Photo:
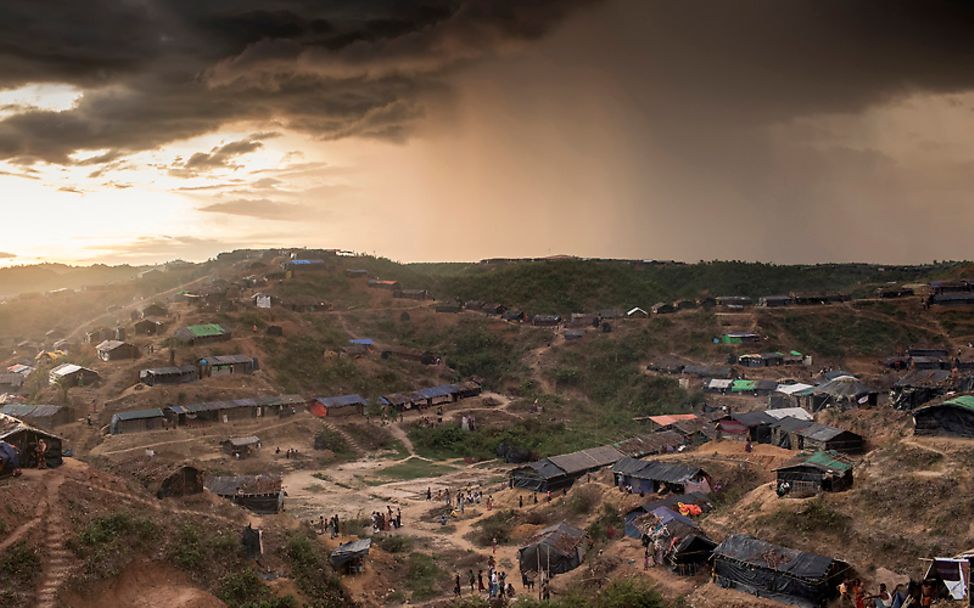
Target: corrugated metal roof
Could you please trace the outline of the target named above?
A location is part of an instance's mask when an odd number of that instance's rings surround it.
[[[638,479],[642,479],[672,483],[685,483],[699,474],[704,472],[700,467],[678,462],[646,461],[643,468],[628,474]]]
[[[253,363],[254,358],[251,356],[243,354],[235,354],[231,355],[217,355],[208,357],[208,361],[211,366],[222,365],[228,365],[246,363]]]
[[[598,468],[612,464],[625,457],[619,450],[611,446],[601,446],[563,455],[550,457],[550,461],[560,468],[570,474],[578,473]]]
[[[130,410],[117,412],[112,416],[113,420],[120,421],[157,418],[164,417],[164,415],[160,408],[146,408],[148,409]]]
[[[778,408],[766,410],[765,413],[770,416],[779,420],[788,417],[809,421],[813,420],[813,415],[803,408],[797,407],[791,408]]]
[[[17,418],[34,418],[55,416],[64,409],[64,406],[53,405],[11,404],[7,404],[0,407],[0,413]]]
[[[787,432],[797,432],[815,423],[811,421],[790,417],[785,417],[778,420],[775,426]]]
[[[848,432],[841,429],[817,423],[813,423],[797,431],[798,435],[817,441],[828,441],[842,434]]]

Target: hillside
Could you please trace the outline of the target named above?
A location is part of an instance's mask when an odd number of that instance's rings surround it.
[[[13,506],[0,516],[0,544],[17,548],[1,567],[18,581],[4,601],[25,607],[44,593],[73,608],[108,604],[248,608],[427,605],[481,607],[479,600],[450,601],[454,575],[483,568],[498,538],[497,562],[515,574],[517,549],[547,525],[564,520],[587,531],[594,543],[582,567],[555,579],[557,605],[614,608],[625,605],[755,606],[747,595],[706,585],[706,576],[682,577],[661,569],[643,570],[639,540],[619,537],[623,515],[643,500],[620,492],[603,470],[550,497],[507,486],[514,462],[610,444],[654,431],[649,416],[724,407],[732,413],[767,409],[768,393],[706,391],[706,378],[678,371],[687,365],[711,369],[729,367],[737,379],[818,384],[828,368],[851,372],[879,394],[877,407],[818,412],[815,420],[863,435],[868,452],[856,461],[853,489],[810,499],[777,499],[769,482],[794,451],[760,444],[749,454],[739,441],[695,441],[682,452],[652,458],[702,466],[722,488],[699,526],[716,540],[743,531],[770,541],[848,560],[872,586],[883,569],[917,577],[921,556],[958,553],[974,545],[974,531],[955,524],[972,516],[966,497],[974,487],[963,467],[974,447],[970,441],[915,438],[909,414],[889,408],[886,393],[905,372],[884,366],[882,360],[921,343],[962,352],[974,338],[973,307],[926,307],[922,298],[873,299],[879,285],[964,275],[963,265],[884,270],[869,266],[778,267],[752,264],[650,265],[571,260],[490,265],[403,265],[372,257],[327,257],[319,269],[283,272],[288,256],[278,251],[243,251],[97,288],[51,294],[24,294],[0,304],[0,335],[50,342],[47,329],[72,338],[64,361],[86,365],[102,376],[95,384],[66,388],[47,385],[52,362],[39,361],[23,390],[27,402],[68,405],[72,421],[56,427],[75,454],[61,468],[0,480],[0,497]],[[844,291],[865,297],[841,303],[773,308],[701,308],[579,325],[570,340],[564,325],[536,326],[473,310],[437,309],[450,295],[504,303],[534,312],[585,312],[707,294],[761,295],[788,291]],[[287,494],[284,513],[260,516],[230,506],[211,494],[159,501],[144,491],[134,467],[150,451],[161,464],[191,463],[211,475],[279,475]],[[296,393],[305,399],[351,393],[365,397],[361,411],[346,417],[317,418],[303,407],[279,415],[206,420],[189,417],[182,424],[108,435],[114,413]],[[148,386],[139,382],[139,370],[232,354],[257,358],[257,371],[208,376],[186,384]],[[380,397],[469,380],[480,382],[481,394],[398,412],[380,408]],[[361,575],[307,579],[308,568],[330,572],[323,562],[340,541],[371,537],[375,543]],[[80,336],[97,326],[124,327],[140,358],[104,362]],[[237,554],[240,530],[247,520],[266,530],[269,551],[256,568]],[[182,327],[215,322],[231,333],[222,341],[186,345],[177,338]],[[740,354],[800,351],[802,364],[750,368],[739,363]],[[158,334],[135,335],[133,314],[153,302],[166,308]],[[430,289],[437,300],[403,298],[349,271],[358,269],[413,289]],[[462,512],[425,497],[430,494],[482,491],[491,502],[470,503]],[[225,439],[257,435],[263,447],[249,458],[236,458],[225,449]],[[401,508],[403,530],[374,531],[367,517]],[[311,531],[308,524],[336,513],[346,522],[339,539]],[[33,362],[30,347],[9,343],[3,363]],[[720,338],[730,332],[752,332],[757,341],[740,344]],[[72,534],[67,553],[49,548]],[[271,297],[271,308],[257,308],[256,295]],[[141,587],[174,591],[140,596]],[[372,340],[370,348],[349,344],[351,339]]]

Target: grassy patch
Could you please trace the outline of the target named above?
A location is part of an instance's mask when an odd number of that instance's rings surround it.
[[[90,579],[108,578],[116,575],[127,562],[127,558],[132,552],[149,546],[159,539],[161,531],[155,523],[146,518],[122,512],[94,519],[78,532],[77,536],[68,540],[68,546],[74,553],[84,560],[83,576]]]
[[[293,576],[301,590],[311,602],[309,605],[315,608],[326,608],[348,606],[350,602],[329,562],[328,550],[315,539],[304,533],[294,533],[289,537],[283,553],[291,568]]]
[[[398,459],[406,458],[409,454],[402,442],[395,438],[389,430],[381,425],[363,424],[347,424],[343,426],[343,430],[350,435],[363,450],[371,452],[381,451],[386,452],[389,458]]]
[[[449,590],[450,586],[450,577],[431,556],[416,552],[412,552],[405,557],[406,575],[405,586],[411,595],[411,601],[416,602],[428,600]]]
[[[330,428],[322,428],[316,434],[314,440],[314,448],[321,451],[326,450],[333,453],[333,457],[327,459],[330,461],[345,462],[357,459],[356,451],[350,446],[342,434]]]
[[[498,512],[475,523],[466,538],[480,547],[490,547],[496,538],[497,544],[509,544],[511,540],[511,531],[519,524],[519,517],[517,512],[512,510]]]
[[[375,472],[375,475],[382,477],[384,481],[395,480],[404,481],[432,477],[436,477],[456,471],[456,467],[431,462],[417,458],[411,458],[403,462],[386,467]]]

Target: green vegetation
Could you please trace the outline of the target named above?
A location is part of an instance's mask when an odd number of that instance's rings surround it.
[[[778,326],[792,337],[790,344],[778,346],[786,347],[791,346],[826,357],[867,356],[882,356],[894,353],[899,349],[916,343],[937,343],[942,339],[937,333],[912,325],[903,323],[894,318],[874,318],[860,315],[849,309],[836,307],[825,314],[810,314],[805,311],[784,311],[767,314],[767,325]]]
[[[402,481],[433,477],[437,477],[455,471],[455,467],[431,462],[418,458],[410,458],[403,462],[386,467],[375,472],[375,474],[385,479],[385,481],[392,480],[398,480]]]
[[[309,599],[308,608],[337,608],[348,606],[350,602],[329,562],[327,549],[313,537],[301,532],[295,532],[288,539],[283,552],[291,568],[293,577],[304,595]]]
[[[615,506],[608,504],[603,504],[602,509],[597,518],[590,524],[586,530],[593,542],[598,542],[610,540],[619,536],[623,528],[624,522],[621,514]]]
[[[439,298],[454,297],[502,302],[536,312],[567,314],[573,312],[596,311],[610,307],[649,306],[656,302],[710,295],[740,295],[753,297],[792,292],[842,291],[860,295],[871,295],[875,287],[890,281],[898,282],[925,281],[958,268],[960,264],[948,263],[924,268],[880,270],[878,266],[862,264],[828,264],[793,266],[728,261],[681,265],[635,265],[625,262],[589,262],[578,260],[523,262],[499,266],[469,265],[435,269],[435,292]],[[411,269],[424,270],[424,265],[410,265]]]
[[[167,547],[167,556],[175,564],[186,571],[198,573],[217,561],[241,555],[241,548],[239,539],[220,529],[204,526],[194,523],[182,523],[176,527],[174,535],[169,538],[169,543]]]
[[[231,608],[298,608],[298,602],[291,596],[277,597],[260,579],[251,567],[246,567],[229,573],[221,579],[216,595]]]
[[[379,547],[384,551],[395,554],[410,552],[415,542],[411,537],[400,534],[384,534],[374,539]]]
[[[651,326],[640,330],[618,334],[614,337],[602,335],[595,337],[581,348],[565,348],[558,352],[552,377],[559,388],[581,392],[590,402],[601,404],[600,424],[621,429],[631,427],[631,417],[683,411],[689,403],[689,395],[679,387],[676,381],[666,378],[647,376],[640,367],[648,352],[658,352],[664,344]]]
[[[259,342],[275,372],[277,381],[287,392],[317,391],[326,392],[366,392],[369,387],[368,380],[351,359],[343,357],[324,358],[324,350],[330,346],[333,349],[339,347],[312,335],[289,336],[287,340],[274,340],[266,337]]]
[[[327,460],[338,462],[345,462],[353,460],[357,457],[355,450],[350,446],[342,434],[330,428],[322,427],[315,435],[313,447],[317,450],[327,450],[333,452],[334,456]]]
[[[405,587],[411,593],[411,602],[421,602],[437,596],[447,590],[450,585],[450,577],[431,556],[416,552],[412,552],[406,556],[405,561],[406,572]]]
[[[490,547],[495,539],[499,545],[511,544],[511,532],[519,524],[519,514],[513,510],[507,510],[498,512],[480,520],[475,523],[466,538],[478,546],[483,547]]]
[[[388,457],[395,459],[404,459],[409,455],[405,445],[391,434],[388,429],[382,426],[373,424],[347,424],[343,426],[343,430],[354,439],[358,446],[364,450],[370,452],[382,451],[389,452]]]
[[[780,508],[775,512],[759,520],[759,523],[772,524],[779,529],[804,534],[825,535],[842,537],[848,533],[852,523],[850,517],[834,509],[826,503],[823,497],[820,496],[796,511],[785,508]]]
[[[91,579],[106,578],[117,575],[126,564],[132,552],[148,547],[157,541],[162,534],[157,524],[146,518],[124,512],[120,512],[111,515],[94,519],[78,532],[76,536],[68,540],[67,547],[84,560],[84,577]]]
[[[19,541],[0,554],[0,579],[12,585],[28,586],[34,583],[40,573],[40,560],[36,550],[23,541]]]

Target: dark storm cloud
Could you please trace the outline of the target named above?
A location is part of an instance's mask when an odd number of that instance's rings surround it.
[[[214,147],[208,152],[196,152],[184,161],[180,160],[176,166],[170,169],[171,174],[181,177],[190,177],[213,169],[226,168],[236,168],[240,166],[233,162],[236,158],[256,151],[263,147],[262,139],[276,137],[278,133],[257,133],[248,138],[231,142]]]
[[[86,92],[75,108],[59,112],[31,110],[0,120],[0,158],[27,164],[40,160],[67,164],[78,150],[109,149],[114,154],[146,149],[213,130],[231,121],[274,119],[285,126],[325,138],[356,136],[401,140],[423,113],[423,99],[443,91],[446,72],[459,62],[504,50],[507,46],[540,37],[572,9],[598,0],[465,0],[314,2],[305,0],[218,2],[214,0],[98,0],[94,2],[9,0],[0,4],[0,86],[9,88],[33,82],[63,82],[81,87]]]

